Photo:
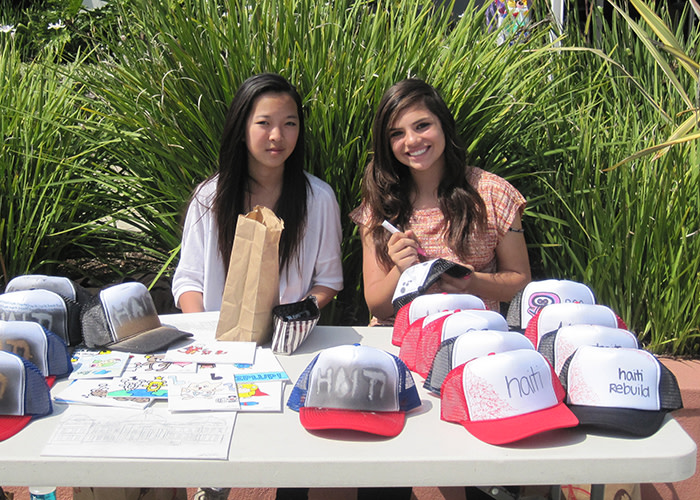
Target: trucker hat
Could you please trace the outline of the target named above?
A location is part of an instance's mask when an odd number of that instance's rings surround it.
[[[675,377],[656,357],[644,349],[612,348],[589,346],[580,346],[565,363],[559,377],[567,392],[567,405],[579,420],[582,426],[622,432],[630,435],[646,437],[655,433],[660,427],[667,413],[683,407],[681,393]]]
[[[127,282],[104,288],[89,301],[84,308],[81,316],[85,343],[88,348],[99,348],[143,354],[158,352],[181,340],[191,337],[191,333],[184,332],[172,327],[162,325],[151,296],[144,284],[137,282]]]
[[[519,300],[518,309],[519,313],[518,323],[520,329],[526,329],[530,319],[536,315],[541,309],[550,304],[571,303],[595,304],[596,302],[593,292],[587,285],[576,281],[555,279],[547,279],[545,280],[533,281],[527,284],[523,290]]]
[[[490,444],[499,445],[510,443],[544,432],[578,425],[578,420],[563,402],[565,395],[563,387],[545,358],[533,349],[519,349],[475,358],[450,371],[442,385],[441,398],[441,419],[461,424],[475,437]]]
[[[470,269],[457,263],[447,260],[439,258],[416,264],[403,271],[396,286],[392,300],[394,311],[396,313],[404,306],[420,295],[425,294],[433,284],[437,282],[444,273],[457,278],[464,277],[471,273]]]
[[[544,306],[529,322],[524,333],[537,349],[540,340],[545,334],[557,330],[563,326],[575,324],[595,324],[626,329],[624,321],[611,309],[605,305],[574,303],[561,303]]]
[[[457,311],[452,314],[446,315],[426,324],[420,331],[411,330],[410,335],[406,336],[400,350],[399,356],[410,370],[414,371],[426,378],[434,357],[442,341],[446,340],[471,330],[498,330],[507,331],[508,327],[505,319],[500,313],[490,310],[467,310],[465,311]]]
[[[47,329],[60,337],[71,347],[82,343],[82,336],[80,318],[81,306],[74,300],[47,289],[27,289],[7,292],[0,295],[0,320],[12,321],[16,320],[33,321],[39,323]]]
[[[49,385],[52,385],[56,377],[66,376],[72,371],[71,356],[67,346],[63,340],[37,323],[28,321],[8,321],[0,320],[0,350],[13,353],[33,363],[44,377],[50,377]]]
[[[49,387],[46,380],[34,364],[12,353],[0,350],[0,442],[14,435],[25,427],[33,417],[44,416],[52,413],[52,406]]]
[[[312,361],[302,373],[291,392],[286,406],[299,412],[301,424],[308,430],[345,429],[392,437],[398,435],[404,427],[406,412],[422,405],[411,374],[399,358],[385,351],[373,347],[358,345],[343,345],[322,350]]]
[[[87,302],[91,294],[87,289],[67,277],[38,274],[30,274],[17,276],[10,280],[7,284],[5,292],[9,292],[22,290],[39,289],[49,290],[78,303],[82,305]]]
[[[437,293],[431,294],[420,295],[407,304],[400,308],[395,317],[392,334],[392,345],[400,346],[406,333],[410,327],[415,326],[418,320],[432,314],[443,311],[454,310],[477,309],[486,309],[485,305],[482,299],[474,295],[468,294],[458,294]]]
[[[553,366],[556,374],[560,374],[563,364],[576,349],[584,345],[591,345],[601,347],[623,347],[637,349],[639,345],[635,334],[625,329],[600,325],[580,324],[564,326],[552,332],[545,334],[540,340],[537,350],[544,355]]]
[[[519,349],[534,349],[531,343],[525,336],[518,332],[490,330],[474,330],[443,341],[433,359],[432,365],[424,384],[424,388],[435,394],[440,395],[442,384],[449,372],[458,366],[478,357]]]

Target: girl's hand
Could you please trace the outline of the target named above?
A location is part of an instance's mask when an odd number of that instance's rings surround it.
[[[392,234],[387,244],[388,254],[400,272],[404,271],[408,268],[420,262],[418,250],[420,248],[418,240],[412,230],[408,230],[405,232],[399,232]]]
[[[465,267],[469,268],[472,272],[461,278],[454,277],[445,273],[440,276],[440,290],[446,293],[455,293],[459,294],[472,293],[472,283],[471,279],[474,273],[474,267],[471,265],[466,265]]]

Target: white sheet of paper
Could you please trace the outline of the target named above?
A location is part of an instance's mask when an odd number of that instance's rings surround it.
[[[53,434],[43,449],[41,456],[103,457],[177,459],[204,459],[227,460],[237,412],[170,413],[166,408],[150,408],[143,411],[85,406],[70,406],[64,413]]]
[[[168,376],[168,408],[171,412],[182,411],[236,411],[240,409],[238,393],[234,377],[231,374],[224,376],[214,370],[209,373],[181,374]]]
[[[163,361],[179,362],[214,363],[233,364],[239,363],[250,364],[254,363],[255,358],[256,346],[255,342],[204,341],[195,340],[184,346],[174,346],[167,351]]]

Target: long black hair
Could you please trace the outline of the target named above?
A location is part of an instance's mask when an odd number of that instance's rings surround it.
[[[226,267],[228,269],[237,222],[238,215],[246,213],[246,196],[250,189],[251,180],[248,163],[248,151],[245,142],[247,120],[257,99],[264,94],[275,93],[287,94],[293,98],[296,104],[299,121],[299,133],[295,147],[285,163],[282,188],[280,197],[275,207],[270,207],[284,222],[285,227],[280,238],[280,265],[283,269],[297,253],[306,226],[307,216],[307,200],[309,183],[304,171],[304,121],[301,97],[294,87],[282,76],[270,72],[250,77],[239,87],[231,103],[226,116],[219,154],[219,169],[213,176],[218,176],[217,186],[212,208],[214,215],[219,238],[219,249]]]
[[[444,232],[447,245],[461,258],[465,260],[469,250],[469,234],[475,225],[484,225],[486,221],[486,210],[483,200],[475,188],[468,182],[470,167],[466,165],[466,150],[457,133],[454,118],[436,89],[420,79],[406,79],[395,84],[386,91],[379,104],[373,124],[373,157],[365,171],[363,181],[363,198],[372,215],[369,226],[379,261],[388,270],[392,264],[387,251],[388,233],[380,225],[385,219],[401,227],[406,227],[413,211],[411,195],[415,188],[409,167],[397,160],[392,150],[389,134],[390,128],[400,114],[412,106],[423,105],[439,119],[445,138],[445,168],[438,189],[439,205],[445,220]]]

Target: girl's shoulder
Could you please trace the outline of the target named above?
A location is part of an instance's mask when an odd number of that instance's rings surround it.
[[[329,199],[336,201],[336,196],[334,191],[330,185],[324,181],[317,177],[312,174],[305,172],[305,174],[309,183],[311,194],[314,198]]]
[[[520,195],[516,188],[505,179],[500,176],[477,167],[470,167],[470,171],[468,175],[468,180],[477,190],[482,196],[489,195],[494,195],[499,196],[504,193],[507,193],[516,196]]]
[[[194,191],[193,198],[197,199],[201,201],[208,201],[215,195],[217,186],[218,174],[205,180],[198,185],[197,186]]]

